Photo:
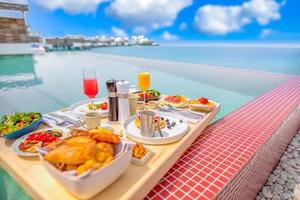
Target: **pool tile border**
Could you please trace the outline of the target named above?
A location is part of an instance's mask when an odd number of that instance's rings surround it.
[[[214,199],[223,191],[256,154],[261,150],[264,145],[274,134],[293,110],[300,104],[300,77],[293,77],[269,92],[253,100],[236,110],[222,118],[205,129],[204,133],[196,139],[196,140],[191,146],[177,162],[167,173],[153,190],[148,194],[147,199]]]

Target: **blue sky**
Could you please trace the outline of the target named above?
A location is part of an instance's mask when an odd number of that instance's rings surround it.
[[[31,27],[32,31],[39,32],[44,36],[62,36],[68,34],[78,34],[90,36],[100,35],[127,36],[143,34],[156,40],[167,40],[171,41],[190,40],[262,40],[266,41],[271,40],[300,40],[300,1],[296,0],[250,0],[246,1],[236,0],[164,0],[53,0],[49,1],[41,0],[29,0],[30,7],[30,11],[27,16],[28,23]]]

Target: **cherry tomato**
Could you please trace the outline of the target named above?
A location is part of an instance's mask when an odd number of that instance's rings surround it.
[[[107,102],[105,102],[100,105],[101,110],[107,110],[108,107]]]
[[[174,100],[174,103],[180,103],[180,101],[181,100],[178,99]]]
[[[203,97],[201,98],[198,99],[198,100],[200,103],[205,105],[209,103],[208,99]]]

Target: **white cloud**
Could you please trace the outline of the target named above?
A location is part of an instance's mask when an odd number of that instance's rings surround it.
[[[187,28],[187,24],[184,22],[182,22],[179,26],[179,30],[182,31],[183,31]]]
[[[149,30],[158,29],[158,28],[172,26],[176,18],[178,13],[184,8],[192,4],[192,0],[129,0],[131,1],[125,0],[114,0],[110,5],[110,6],[106,8],[106,14],[111,17],[121,20],[126,26],[129,26],[134,28],[138,27],[142,27]]]
[[[246,2],[242,5],[244,10],[245,14],[256,19],[259,24],[263,25],[267,24],[271,21],[273,20],[277,20],[281,18],[279,11],[280,7],[286,3],[282,2],[284,3],[279,3],[275,1],[277,0],[252,0],[248,2]]]
[[[260,37],[263,38],[265,38],[275,33],[275,31],[271,29],[262,29],[261,34],[260,32]]]
[[[281,7],[285,3],[279,3],[274,0],[250,0],[240,5],[232,6],[208,5],[203,6],[199,8],[194,19],[194,23],[197,28],[201,32],[214,35],[224,35],[231,32],[236,32],[241,30],[243,26],[247,25],[256,20],[258,24],[262,25],[266,25],[271,21],[280,19],[280,15],[279,11]]]
[[[172,34],[167,31],[164,31],[161,37],[163,38],[161,39],[168,40],[177,40],[178,38],[178,36]]]
[[[95,13],[100,3],[106,2],[109,0],[34,0],[36,3],[40,5],[49,10],[54,10],[61,9],[69,13],[74,14],[82,14],[80,13],[86,14],[91,13]]]
[[[113,26],[111,30],[114,35],[118,37],[124,37],[122,38],[127,37],[127,35],[125,31],[124,30]]]

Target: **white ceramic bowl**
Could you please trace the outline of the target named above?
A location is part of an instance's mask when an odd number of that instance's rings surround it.
[[[89,173],[85,176],[76,176],[68,175],[68,173],[60,171],[47,161],[43,160],[43,154],[40,153],[39,156],[42,162],[46,169],[53,177],[57,181],[67,190],[71,193],[77,197],[81,199],[88,199],[100,192],[107,187],[117,179],[121,174],[125,172],[129,165],[132,157],[132,145],[123,141],[121,141],[118,145],[114,145],[115,155],[115,159],[108,165],[98,170]]]
[[[131,162],[134,164],[141,166],[144,165],[147,160],[150,160],[148,159],[152,156],[153,152],[152,148],[148,147],[144,147],[147,149],[147,153],[145,155],[142,159],[140,159],[133,157],[132,158]]]

